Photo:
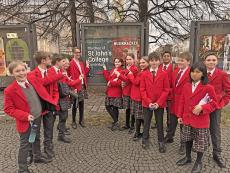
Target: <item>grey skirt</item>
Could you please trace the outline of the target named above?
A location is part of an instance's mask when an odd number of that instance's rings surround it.
[[[136,101],[131,99],[130,112],[130,114],[135,116],[136,119],[144,119],[143,111],[143,107],[142,106],[141,101]]]
[[[120,97],[106,97],[105,100],[105,106],[114,106],[120,108],[122,108],[122,98]]]

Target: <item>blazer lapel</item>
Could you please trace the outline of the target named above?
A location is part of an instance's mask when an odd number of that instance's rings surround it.
[[[179,81],[178,85],[176,86],[179,86],[186,78],[190,70],[188,67],[187,69],[184,73],[180,80]]]
[[[27,100],[21,88],[16,81],[14,81],[14,85],[15,91],[14,89],[15,94],[22,98],[26,103],[27,101]]]
[[[193,97],[199,93],[203,90],[203,85],[200,83],[199,83],[195,90],[192,94],[192,98]]]
[[[218,69],[215,69],[215,70],[212,76],[210,77],[209,78],[209,82],[211,82],[213,80],[218,76],[218,71],[219,73]]]

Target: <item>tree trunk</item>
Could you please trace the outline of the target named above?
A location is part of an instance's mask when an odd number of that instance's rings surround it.
[[[144,23],[145,25],[147,23],[148,19],[148,0],[139,0],[139,21]]]
[[[90,23],[94,23],[95,21],[94,11],[93,4],[93,0],[86,0],[87,5],[86,16],[87,14],[90,22]]]
[[[71,25],[72,41],[72,47],[76,47],[77,45],[76,30],[77,17],[76,16],[75,0],[69,0],[70,6],[70,15]]]

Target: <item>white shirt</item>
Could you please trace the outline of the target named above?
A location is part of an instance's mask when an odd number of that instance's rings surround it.
[[[176,85],[177,86],[180,80],[185,72],[188,68],[187,66],[186,68],[182,70],[181,68],[178,73],[178,74],[182,71],[181,75]]]
[[[155,70],[151,68],[150,69],[151,74],[154,70],[155,72],[155,76],[156,76],[158,69],[157,67]]]
[[[207,69],[207,73],[212,73],[210,75],[212,76],[215,70],[215,67],[213,70],[209,71]]]
[[[165,65],[164,63],[163,66],[163,70],[165,66],[166,66],[166,70],[167,70],[170,64],[170,63],[166,65]]]
[[[197,83],[192,82],[192,92],[193,94],[199,84],[201,82],[200,81],[196,82]]]
[[[21,86],[22,88],[26,88],[26,87],[25,83],[29,84],[28,80],[27,80],[23,82],[16,81],[20,87]]]
[[[80,62],[78,61],[76,61],[75,57],[74,60],[79,69],[80,73],[80,74],[84,76],[82,72],[81,65],[80,67]],[[84,84],[84,79],[82,79],[82,84]]]
[[[47,69],[42,69],[39,65],[38,68],[40,71],[43,79],[45,76],[44,74],[46,74],[44,73],[48,74],[47,71]]]
[[[58,68],[55,66],[52,67],[55,69],[56,74],[58,74],[59,68]]]

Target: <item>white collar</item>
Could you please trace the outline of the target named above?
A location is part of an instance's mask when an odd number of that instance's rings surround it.
[[[195,83],[193,81],[192,84],[194,88],[195,86],[195,88],[199,85],[200,81],[199,79],[199,81]]]
[[[151,72],[155,71],[156,74],[158,70],[158,66],[154,71],[151,67],[150,69],[150,73]]]
[[[169,63],[166,65],[163,63],[163,69],[164,69],[165,65],[167,70],[168,68],[171,63]]]
[[[58,68],[54,65],[53,67],[56,73],[58,73],[59,69],[60,68]]]
[[[44,69],[39,66],[38,67],[38,68],[42,74],[43,76],[46,71],[47,74],[47,69]]]
[[[22,88],[26,88],[25,83],[28,83],[29,84],[28,80],[27,80],[23,82],[16,81],[20,87],[21,86]]]
[[[207,73],[211,73],[211,77],[212,76],[215,70],[215,68],[210,71],[207,70]]]

